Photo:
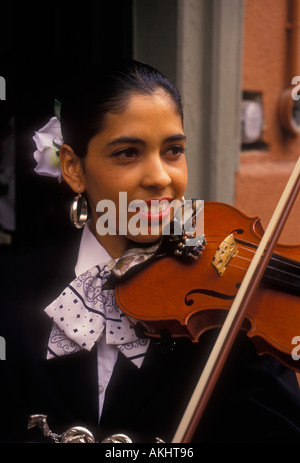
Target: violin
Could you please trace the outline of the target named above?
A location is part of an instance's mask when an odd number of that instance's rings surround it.
[[[161,338],[167,331],[173,337],[188,337],[195,343],[206,330],[221,327],[236,295],[263,234],[260,218],[250,218],[236,208],[224,203],[208,202],[204,207],[206,245],[203,254],[193,263],[189,264],[173,257],[162,257],[127,280],[117,285],[115,292],[117,302],[122,311],[142,325],[145,335],[154,338]],[[277,244],[272,255],[255,296],[247,310],[241,329],[245,330],[254,343],[260,354],[271,354],[287,366],[300,372],[300,365],[291,357],[291,341],[296,335],[300,336],[300,246]]]
[[[176,443],[185,443],[190,442],[209,399],[237,334],[240,329],[245,330],[261,355],[268,353],[290,368],[300,372],[300,368],[291,355],[291,345],[295,336],[299,336],[300,328],[299,300],[300,292],[300,245],[293,246],[277,244],[282,230],[300,189],[300,158],[299,158],[265,232],[262,227],[259,218],[250,218],[232,206],[220,203],[205,203],[205,223],[206,247],[203,253],[193,265],[187,265],[171,257],[162,257],[138,274],[131,276],[130,280],[120,282],[115,289],[116,302],[129,317],[137,320],[144,328],[148,336],[158,337],[167,330],[173,337],[188,336],[195,343],[204,331],[221,326],[219,335],[172,441]]]

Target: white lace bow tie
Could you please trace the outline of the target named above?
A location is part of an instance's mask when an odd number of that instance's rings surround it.
[[[149,338],[140,339],[136,334],[133,326],[128,318],[121,310],[116,303],[114,289],[102,289],[109,276],[112,262],[101,267],[97,265],[72,281],[56,300],[45,309],[46,314],[54,320],[48,344],[47,359],[73,353],[83,349],[90,351],[105,333],[107,344],[114,345],[139,368],[141,366],[149,344]],[[117,275],[119,267],[115,271]]]

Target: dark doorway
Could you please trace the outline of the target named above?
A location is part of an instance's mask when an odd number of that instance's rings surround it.
[[[58,186],[55,179],[39,176],[34,172],[35,162],[32,155],[35,149],[32,139],[34,132],[43,126],[53,115],[54,99],[59,98],[63,86],[67,84],[72,73],[86,66],[107,58],[114,60],[132,57],[132,0],[105,0],[77,2],[61,2],[54,0],[49,4],[22,2],[2,2],[1,9],[0,51],[0,75],[6,79],[6,101],[0,101],[0,136],[4,139],[9,131],[13,130],[15,177],[15,230],[9,230],[14,243],[34,241],[42,235],[45,240],[57,231],[52,229],[58,218],[60,233],[69,228],[68,214],[68,193],[63,185]],[[13,129],[9,122],[13,119]]]

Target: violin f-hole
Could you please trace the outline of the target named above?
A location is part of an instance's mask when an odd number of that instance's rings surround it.
[[[203,294],[212,297],[224,300],[233,300],[235,297],[235,295],[229,295],[218,292],[213,290],[202,289],[198,288],[200,289],[195,289],[189,292],[185,295],[185,303],[188,307],[194,304],[194,300],[192,299],[188,300],[188,297],[192,295],[193,294]]]
[[[242,234],[246,231],[244,229],[238,228],[240,229],[235,229],[231,231],[231,234],[237,233],[238,234]]]

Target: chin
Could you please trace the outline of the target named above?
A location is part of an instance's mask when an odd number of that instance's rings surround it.
[[[162,230],[163,230],[162,224],[158,224],[160,225],[151,229],[150,227],[146,229],[145,229],[140,233],[136,235],[132,235],[131,233],[128,234],[128,238],[133,242],[140,244],[144,244],[146,245],[157,242],[161,239],[163,234]]]
[[[142,244],[149,244],[157,242],[162,236],[162,234],[158,234],[156,235],[145,235],[129,236],[128,239],[133,242],[135,243]]]

